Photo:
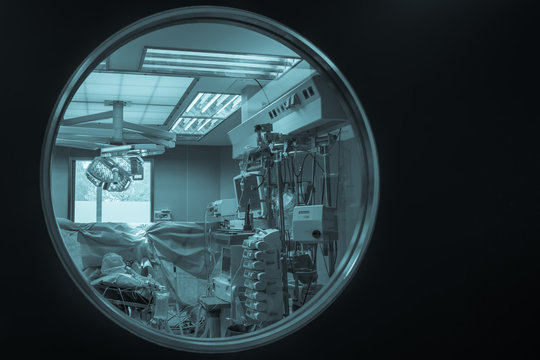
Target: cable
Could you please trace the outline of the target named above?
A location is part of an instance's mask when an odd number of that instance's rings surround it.
[[[287,170],[289,174],[289,183],[294,183],[293,170],[292,172],[291,165],[291,159],[289,158],[287,158],[286,164]]]
[[[312,181],[311,179],[312,188],[311,188],[309,197],[307,202],[308,204],[312,204],[312,197],[314,196],[315,190],[315,180],[316,168],[315,166],[316,160],[314,156],[310,154],[311,155],[313,159],[312,172]]]
[[[265,169],[265,171],[263,175],[263,178],[261,182],[254,190],[257,190],[264,184],[266,175],[267,175],[267,169]]]
[[[207,219],[208,213],[210,209],[211,205],[211,203],[207,205],[204,216],[204,237],[205,249],[209,254],[209,245],[207,233]],[[209,265],[207,260],[207,256],[205,256],[205,272],[208,278],[208,275],[209,277],[208,270]]]
[[[326,271],[327,271],[327,275],[330,276],[329,271],[328,264],[327,266],[326,260],[323,254],[323,259]],[[323,249],[322,244],[319,244],[319,245],[321,249],[321,253],[323,253]]]
[[[340,128],[337,135],[336,134],[337,138],[340,138],[341,133],[342,129],[343,128]],[[332,150],[335,145],[335,142],[329,149],[329,151]]]
[[[341,164],[341,129],[342,131],[341,127],[338,134],[338,163],[337,174],[338,172],[337,179],[336,199],[336,206],[335,204],[336,209],[338,209],[339,195],[340,184]]]
[[[322,169],[320,170],[324,172],[324,168],[320,165],[315,156],[310,152],[311,153],[307,153],[311,156],[312,156],[317,166],[319,166],[319,168]]]
[[[256,79],[252,79],[255,81],[256,81],[259,86],[263,92],[267,100],[267,101],[269,105],[270,101],[263,87],[259,81]]]
[[[291,176],[291,180],[293,184],[293,187],[297,182],[297,177],[295,176],[294,163],[294,159],[292,158],[290,158],[289,165],[289,171]],[[296,189],[295,190],[296,192]]]
[[[294,169],[294,164],[293,167],[293,172],[296,177],[297,183],[299,183],[299,192],[303,203],[306,203],[305,195],[303,192],[302,186],[303,182],[303,173],[305,161],[308,156],[308,154],[306,154],[303,159],[302,162],[301,166],[299,170],[299,172],[297,175]]]
[[[323,204],[325,203],[324,199],[326,190],[326,177],[323,177],[322,191],[321,194],[321,204]],[[330,205],[332,204],[327,204]]]
[[[306,295],[305,293],[304,299],[302,303],[303,306],[306,302],[307,297],[309,292],[312,281],[310,280],[308,284],[308,286],[306,290]]]
[[[338,210],[339,196],[339,192],[341,184],[340,185],[341,163],[342,160],[341,155],[342,157],[341,150],[341,134],[342,128],[340,128],[340,129],[337,136],[338,136],[338,158],[337,177],[336,198],[335,202],[336,201],[335,205],[336,211]],[[334,264],[336,264],[338,257],[337,247],[338,241],[334,241]]]
[[[318,248],[316,244],[314,248],[313,265],[311,271],[316,270],[316,266],[317,258]]]
[[[282,168],[282,182],[284,185],[287,181],[287,159],[285,158],[283,158],[282,162],[281,160]]]

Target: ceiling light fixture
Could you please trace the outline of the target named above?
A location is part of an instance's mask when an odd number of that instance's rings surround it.
[[[174,123],[170,130],[180,136],[179,139],[199,140],[222,122],[238,109],[241,104],[242,96],[237,94],[229,94],[215,93],[199,92],[189,104],[187,108],[182,113]],[[192,127],[196,122],[196,128]]]
[[[207,125],[208,122],[211,122],[209,121],[213,119],[208,118],[210,119],[206,119],[202,125],[196,130],[199,131],[203,128],[203,127]]]
[[[198,118],[194,118],[184,127],[184,131],[187,131],[191,126],[197,119]]]
[[[239,95],[237,95],[235,96],[224,105],[221,109],[216,112],[216,117],[219,114],[226,108],[235,100],[239,97],[241,96]]]
[[[201,113],[203,113],[218,99],[221,95],[222,94],[217,94],[212,98],[213,99],[209,102],[202,108]]]
[[[243,54],[219,52],[166,49],[152,48],[145,48],[141,64],[140,71],[144,72],[163,73],[172,73],[193,76],[209,76],[241,78],[264,80],[272,80],[278,78],[284,73],[300,62],[300,58],[286,56],[251,54]]]

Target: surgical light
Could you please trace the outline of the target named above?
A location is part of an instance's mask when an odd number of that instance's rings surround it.
[[[139,156],[125,157],[104,157],[100,156],[95,158],[86,170],[86,178],[97,187],[101,187],[105,190],[112,192],[121,192],[127,190],[131,184],[133,180],[142,180],[144,171],[143,168],[144,162]]]

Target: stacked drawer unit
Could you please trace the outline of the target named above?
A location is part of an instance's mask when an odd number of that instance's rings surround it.
[[[262,230],[249,238],[243,241],[243,260],[245,293],[246,317],[254,322],[271,322],[279,320],[283,317],[282,277],[279,260],[281,246],[279,234],[279,230],[273,229]]]

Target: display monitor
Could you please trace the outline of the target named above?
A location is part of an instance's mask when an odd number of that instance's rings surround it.
[[[233,177],[235,194],[238,207],[239,215],[242,219],[249,203],[250,207],[250,213],[252,213],[254,218],[261,218],[265,216],[264,189],[262,185],[263,180],[263,176],[261,172],[247,172]]]
[[[221,269],[223,274],[228,274],[229,276],[231,272],[230,266],[231,268],[231,255],[230,248],[224,247],[222,250],[222,264]]]

